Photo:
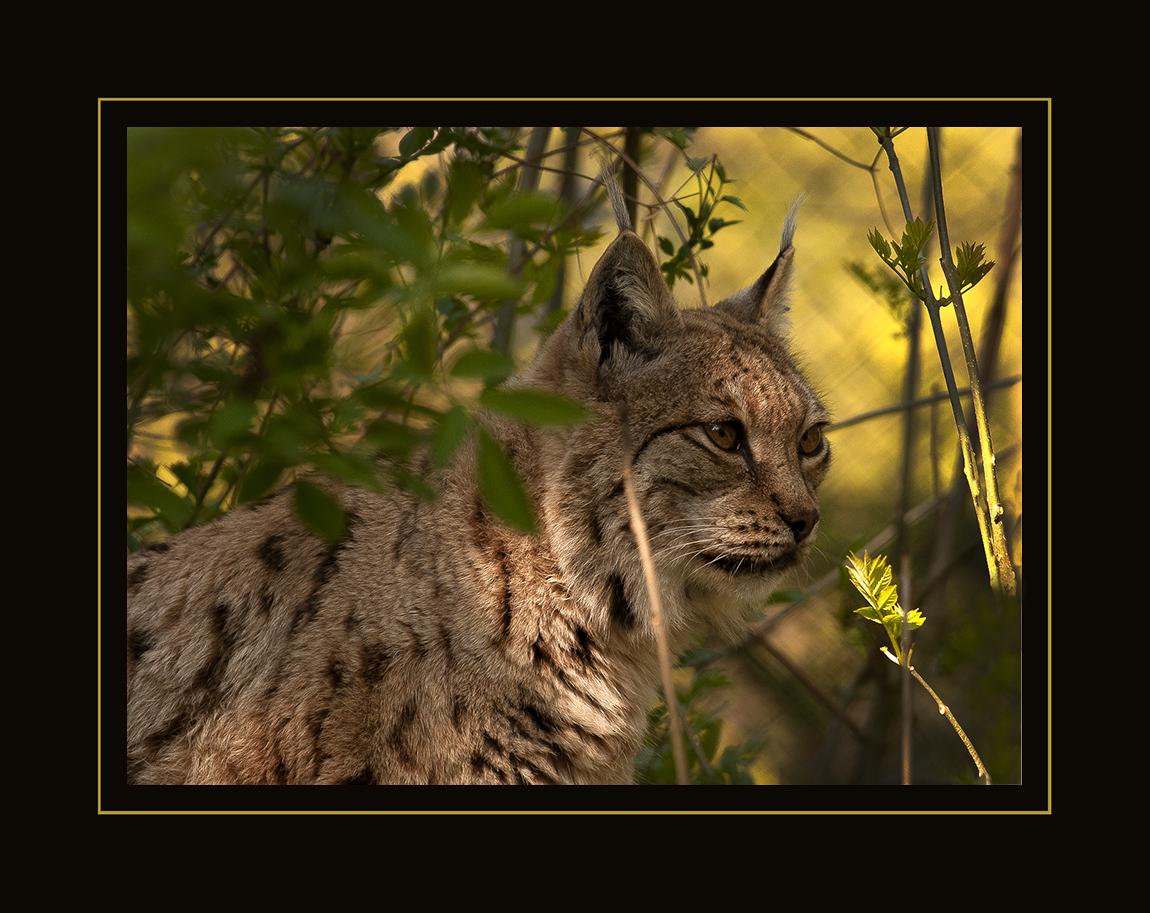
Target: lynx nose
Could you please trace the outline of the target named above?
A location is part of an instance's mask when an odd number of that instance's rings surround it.
[[[791,530],[796,543],[801,542],[810,535],[819,519],[819,513],[817,509],[809,509],[784,517],[785,521]]]

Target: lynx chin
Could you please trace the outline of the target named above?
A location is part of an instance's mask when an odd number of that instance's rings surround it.
[[[708,308],[679,310],[651,252],[629,226],[617,189],[608,182],[620,231],[594,268],[577,304],[528,369],[507,384],[557,392],[584,405],[593,418],[570,428],[538,428],[487,415],[485,425],[515,465],[536,511],[536,533],[528,537],[501,524],[480,494],[475,440],[460,449],[448,467],[431,473],[426,457],[416,463],[440,494],[432,503],[400,491],[386,494],[320,481],[347,511],[346,533],[335,546],[309,533],[295,517],[291,490],[127,557],[127,781],[136,784],[580,784],[630,782],[660,678],[646,590],[622,484],[621,414],[627,415],[634,483],[648,528],[671,647],[678,652],[702,634],[735,636],[785,572],[808,556],[820,518],[816,491],[830,464],[826,409],[796,367],[787,348],[787,291],[794,258],[795,212],[787,215],[779,255],[753,285]]]

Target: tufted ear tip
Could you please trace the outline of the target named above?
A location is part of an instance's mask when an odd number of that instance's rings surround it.
[[[784,221],[779,254],[771,265],[753,285],[715,306],[736,312],[745,322],[759,323],[774,335],[785,336],[789,330],[788,318],[790,287],[795,251],[793,241],[797,227],[797,215],[804,199],[801,195],[791,204]]]
[[[780,245],[780,254],[785,253],[788,249],[793,247],[793,239],[796,232],[798,213],[806,198],[805,193],[800,193],[792,202],[785,217]]]
[[[617,227],[620,233],[633,230],[630,216],[627,210],[625,198],[615,176],[615,164],[604,156],[600,156],[600,180],[606,190],[613,212]]]

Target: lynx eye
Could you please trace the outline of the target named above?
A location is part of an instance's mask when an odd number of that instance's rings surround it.
[[[813,425],[804,432],[800,438],[799,443],[799,448],[802,454],[808,456],[812,455],[818,451],[822,442],[822,435],[821,426],[817,425]]]
[[[739,449],[744,441],[743,429],[740,423],[733,421],[723,421],[725,422],[705,423],[704,427],[711,441],[719,448],[726,451],[734,451]]]

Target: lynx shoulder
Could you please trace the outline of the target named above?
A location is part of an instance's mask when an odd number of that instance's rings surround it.
[[[828,414],[787,353],[786,292],[794,255],[794,215],[788,216],[779,256],[754,285],[709,308],[679,310],[644,242],[625,226],[596,265],[578,303],[529,368],[508,384],[555,391],[584,404],[593,418],[574,427],[539,429],[492,418],[487,424],[524,479],[538,522],[533,537],[508,529],[490,512],[480,493],[473,446],[431,479],[441,495],[433,502],[330,484],[347,513],[346,532],[333,546],[299,524],[287,492],[127,558],[127,778],[130,783],[376,784],[391,783],[623,783],[630,782],[659,677],[646,591],[621,479],[628,456],[654,556],[668,630],[674,650],[709,632],[737,634],[747,615],[809,551],[819,519],[816,489],[829,467]],[[622,452],[620,416],[626,415],[631,453]]]

